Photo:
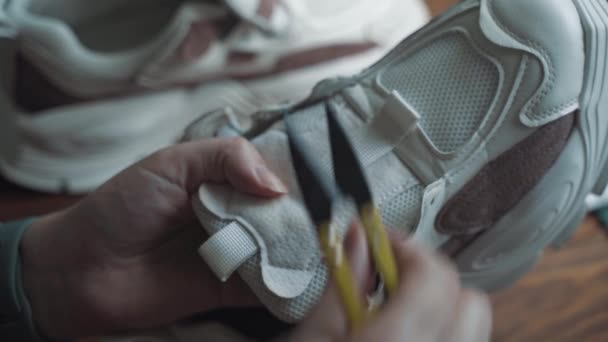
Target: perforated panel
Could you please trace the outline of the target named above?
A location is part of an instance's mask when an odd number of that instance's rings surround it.
[[[409,232],[414,231],[419,215],[424,189],[422,185],[417,185],[410,188],[406,191],[399,194],[381,205],[381,213],[384,225],[388,228],[398,230],[405,230]]]
[[[280,319],[287,322],[295,322],[303,319],[310,309],[316,304],[323,293],[327,282],[328,275],[324,265],[320,264],[318,269],[307,290],[301,295],[294,299],[288,300],[278,297],[267,289],[261,275],[260,257],[259,252],[240,267],[238,272],[242,279],[248,284],[264,305]],[[199,221],[203,223],[207,232],[211,234],[218,231],[234,222],[231,220],[225,220],[219,219],[209,212],[201,208],[197,208],[197,214]]]
[[[380,81],[386,88],[397,91],[410,103],[421,116],[420,125],[438,149],[445,152],[453,152],[466,143],[478,128],[490,107],[498,87],[499,75],[497,67],[489,60],[474,49],[468,37],[461,33],[452,32],[444,36],[410,56],[399,60],[381,73]]]

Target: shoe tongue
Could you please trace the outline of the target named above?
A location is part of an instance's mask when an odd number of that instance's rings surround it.
[[[257,27],[264,32],[271,34],[280,34],[286,31],[289,23],[289,15],[281,0],[223,0],[226,6],[230,9],[243,20]]]

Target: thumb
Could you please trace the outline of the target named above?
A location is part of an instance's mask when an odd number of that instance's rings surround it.
[[[158,153],[147,161],[149,168],[169,181],[178,185],[190,193],[194,192],[203,182],[228,182],[239,191],[259,196],[276,196],[287,192],[285,185],[269,168],[259,153],[251,143],[242,138],[216,138],[212,139],[206,139],[175,145]]]
[[[330,281],[324,294],[314,310],[313,309],[306,320],[302,322],[292,337],[292,340],[297,341],[325,340],[329,341],[344,340],[348,335],[348,324],[341,300],[334,282]],[[361,298],[364,300],[367,290],[372,287],[374,279],[369,254],[362,228],[358,225],[352,225],[346,237],[345,242],[346,253],[355,278],[355,286],[361,290]]]

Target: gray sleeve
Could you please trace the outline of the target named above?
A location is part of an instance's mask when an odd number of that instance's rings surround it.
[[[5,341],[44,341],[37,332],[32,317],[29,303],[23,288],[21,272],[21,261],[19,247],[22,235],[35,219],[28,219],[4,224],[0,224],[0,340]]]

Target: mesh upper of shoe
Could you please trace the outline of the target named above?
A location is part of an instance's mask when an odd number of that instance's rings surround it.
[[[498,87],[499,74],[496,66],[473,47],[464,33],[455,32],[446,34],[431,44],[387,68],[380,75],[381,83],[389,89],[397,89],[402,95],[419,113],[423,113],[420,124],[438,149],[444,152],[454,152],[464,145],[478,129],[484,116],[488,111]]]

